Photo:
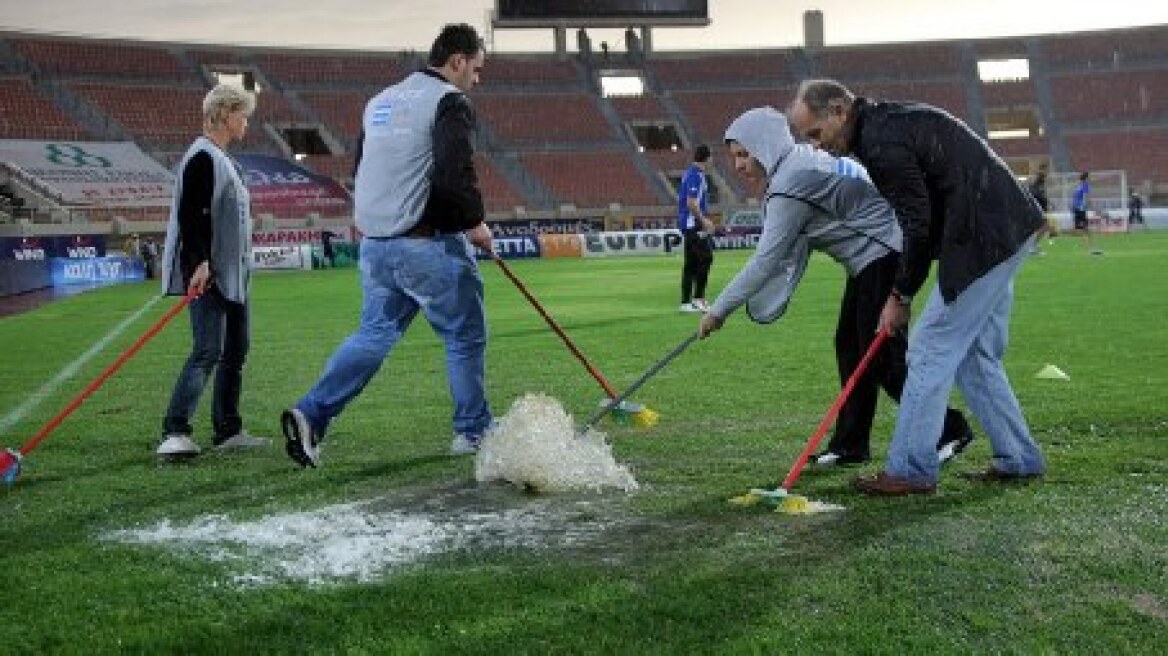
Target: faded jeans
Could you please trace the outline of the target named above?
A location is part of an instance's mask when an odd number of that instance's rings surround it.
[[[250,308],[248,303],[241,304],[228,301],[212,287],[205,293],[191,301],[188,307],[192,331],[192,350],[175,384],[163,424],[164,434],[192,435],[191,422],[213,368],[215,372],[212,411],[212,422],[217,442],[238,434],[242,428],[239,404],[242,388],[242,373],[250,342]]]
[[[1013,300],[1013,280],[1035,240],[1032,236],[1015,254],[976,280],[950,303],[946,304],[935,285],[909,337],[908,374],[901,398],[895,430],[886,462],[886,473],[908,479],[915,485],[933,485],[937,482],[939,467],[936,452],[936,436],[940,433],[950,392],[955,381],[973,413],[987,434],[993,453],[992,468],[1007,474],[1037,474],[1045,471],[1044,458],[1032,437],[1003,367],[1002,360],[1008,341],[1008,323]]]
[[[331,420],[366,386],[420,310],[445,345],[448,386],[454,405],[452,421],[455,433],[479,435],[488,429],[493,419],[485,396],[485,353],[487,338],[482,281],[466,238],[460,233],[423,238],[363,239],[360,246],[360,268],[363,291],[363,305],[358,330],[347,338],[330,358],[319,381],[296,405],[322,436]]]

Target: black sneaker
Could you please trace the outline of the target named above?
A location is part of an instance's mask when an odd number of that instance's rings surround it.
[[[842,454],[827,450],[811,457],[817,466],[828,467],[863,464],[870,461],[870,457],[861,455],[849,454]]]
[[[938,463],[944,464],[951,460],[957,455],[963,452],[975,438],[973,431],[966,425],[964,432],[955,438],[945,440],[938,444],[937,451]]]
[[[302,467],[317,467],[319,463],[319,445],[323,436],[318,435],[302,412],[297,407],[283,412],[281,416],[281,423],[282,431],[286,439],[286,451],[290,458]]]

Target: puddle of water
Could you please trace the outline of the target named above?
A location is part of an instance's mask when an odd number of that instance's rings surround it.
[[[324,507],[316,510],[273,515],[242,522],[220,514],[203,516],[186,523],[164,520],[149,526],[109,531],[101,537],[111,541],[164,548],[194,557],[227,564],[231,583],[244,586],[267,585],[288,581],[322,584],[344,581],[365,582],[380,579],[394,570],[448,553],[515,548],[546,548],[583,547],[593,544],[610,528],[625,521],[620,499],[597,497],[581,499],[516,495],[512,490],[486,487],[430,495],[421,502],[399,498],[383,498]]]

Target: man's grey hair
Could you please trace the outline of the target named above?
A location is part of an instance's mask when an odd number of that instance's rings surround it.
[[[853,93],[841,83],[832,79],[812,79],[801,82],[796,95],[796,100],[801,101],[814,116],[821,117],[827,116],[831,107],[836,106],[850,107],[855,97]]]
[[[222,126],[228,114],[242,109],[249,115],[254,112],[256,102],[253,94],[234,84],[219,84],[210,90],[204,98],[202,105],[204,123],[214,126]]]

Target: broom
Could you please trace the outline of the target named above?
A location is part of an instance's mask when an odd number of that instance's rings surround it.
[[[551,328],[558,335],[569,350],[584,366],[609,397],[608,401],[602,401],[601,405],[609,409],[604,412],[611,412],[618,421],[630,422],[639,427],[651,427],[659,422],[659,414],[645,406],[622,399],[618,400],[618,393],[596,367],[588,360],[556,322],[498,254],[491,252],[491,257],[499,266],[507,277],[517,288]]]
[[[197,296],[189,294],[184,297],[140,337],[62,410],[47,423],[19,449],[7,449],[0,452],[0,477],[9,486],[15,483],[21,472],[24,457],[33,450],[45,439],[71,414],[129,359],[136,353],[176,315]]]
[[[789,490],[796,482],[827,431],[833,424],[839,412],[880,347],[888,336],[888,330],[882,329],[878,333],[865,354],[799,455],[779,487],[772,490],[755,488],[743,495],[729,499],[730,503],[738,505],[754,505],[764,500],[779,504],[779,511],[791,514],[801,514],[826,509],[836,509],[835,506],[810,501],[804,496],[791,494]]]

